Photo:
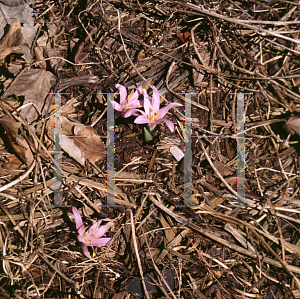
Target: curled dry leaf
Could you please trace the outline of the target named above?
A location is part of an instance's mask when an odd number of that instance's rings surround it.
[[[191,40],[190,35],[191,37],[191,32],[186,32],[182,33],[177,33],[176,36],[184,43],[188,41],[190,42]]]
[[[4,35],[0,42],[0,63],[3,63],[5,58],[9,55],[14,52],[14,53],[19,51],[22,49],[18,46],[21,45],[23,41],[23,36],[21,32],[21,25],[19,21],[18,20],[14,20],[10,25],[8,32]]]
[[[35,50],[36,57],[38,61],[42,61],[37,64],[42,68],[45,69],[47,68],[47,65],[49,65],[50,70],[55,71],[53,72],[57,73],[57,70],[62,61],[60,58],[56,58],[59,57],[61,57],[60,53],[57,51],[51,48],[47,47],[35,47],[34,52]],[[53,58],[47,61],[44,60],[45,58]],[[54,58],[51,57],[56,57]]]
[[[105,145],[104,144],[99,137],[99,135],[92,127],[88,126],[74,126],[66,117],[62,116],[62,135],[67,136],[62,138],[61,144],[61,148],[71,157],[75,160],[82,165],[84,165],[87,159],[92,162],[96,162],[101,160],[105,157],[106,153]],[[49,138],[54,142],[54,120],[52,117],[47,123],[47,133]]]
[[[28,165],[31,165],[34,159],[34,157],[30,148],[30,147],[27,142],[18,131],[21,125],[22,124],[16,122],[8,116],[6,115],[5,115],[0,118],[0,122],[6,133],[7,138],[9,143],[18,157],[20,158],[20,160]]]
[[[23,36],[21,32],[21,25],[20,21],[16,20],[14,20],[10,25],[8,32],[4,35],[0,42],[0,48],[2,49],[9,48],[7,47],[19,46],[23,41]]]
[[[203,82],[204,76],[205,76],[205,72],[200,68],[197,59],[191,58],[190,57],[190,61],[193,67],[192,72],[194,85],[197,87],[205,87],[209,84],[207,82]],[[200,57],[199,57],[202,61],[199,62],[208,68],[210,60],[210,55],[207,50],[208,49],[202,48],[199,53]]]
[[[13,94],[17,96],[24,96],[25,98],[23,103],[24,107],[19,113],[30,123],[36,120],[38,116],[43,114],[42,108],[46,109],[45,108],[45,100],[49,91],[51,87],[56,81],[56,76],[50,72],[40,69],[31,69],[23,72],[12,84],[6,94],[7,97]]]
[[[1,161],[0,164],[0,175],[1,177],[9,175],[17,176],[19,173],[18,169],[23,165],[23,163],[16,155],[12,154],[10,156],[6,157],[5,161]]]
[[[45,58],[43,54],[43,47],[35,47],[34,50],[37,61],[38,61],[40,62],[36,63],[36,65],[45,70],[46,70],[47,66],[47,64],[45,60],[44,60]]]
[[[74,128],[75,132],[74,132],[76,136],[81,136],[81,138],[76,138],[75,137],[74,142],[77,147],[81,149],[81,156],[84,160],[88,159],[93,162],[96,162],[102,159],[103,159],[106,154],[105,146],[104,144],[98,136],[100,135],[90,126],[86,126],[84,127],[78,128]]]
[[[214,163],[214,165],[222,176],[224,177],[228,176],[233,175],[233,172],[229,169],[221,162],[217,160],[215,160]]]
[[[292,134],[292,135],[296,133],[299,137],[300,135],[300,117],[298,116],[293,116],[288,119],[288,121],[284,124],[283,128],[284,127],[288,133]]]

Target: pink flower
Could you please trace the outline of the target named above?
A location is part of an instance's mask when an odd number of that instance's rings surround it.
[[[158,123],[165,122],[172,133],[174,130],[174,126],[173,122],[165,118],[163,118],[169,110],[174,107],[178,107],[183,105],[176,103],[171,103],[164,107],[159,110],[160,104],[160,96],[158,91],[153,85],[153,96],[151,100],[146,93],[144,96],[144,111],[136,109],[129,110],[125,115],[126,118],[132,115],[137,115],[133,113],[139,112],[142,114],[136,118],[134,122],[138,124],[149,124],[150,129],[153,130]]]
[[[120,104],[115,101],[111,101],[114,109],[120,112],[122,117],[128,117],[124,115],[128,112],[128,110],[140,107],[140,103],[139,99],[141,95],[146,94],[146,90],[142,88],[141,84],[131,97],[127,96],[127,92],[125,87],[123,85],[117,84],[115,88],[119,89],[120,95]],[[139,114],[135,112],[130,115],[133,115],[138,116]]]
[[[87,246],[107,246],[111,240],[113,238],[101,238],[107,231],[112,225],[111,223],[107,224],[100,227],[102,220],[101,220],[94,224],[86,231],[82,219],[78,210],[74,207],[72,207],[72,210],[75,218],[76,228],[78,232],[78,241],[84,244],[83,253],[88,257],[90,257],[89,252]]]

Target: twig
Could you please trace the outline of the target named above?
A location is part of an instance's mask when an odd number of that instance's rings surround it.
[[[134,222],[133,214],[131,208],[130,210],[131,227],[132,231],[132,237],[134,245],[135,253],[136,253],[136,257],[139,269],[142,282],[144,290],[145,290],[145,294],[147,299],[150,299],[149,293],[148,293],[145,282],[144,278],[143,269],[142,271],[142,266],[139,254],[138,249],[136,238]]]

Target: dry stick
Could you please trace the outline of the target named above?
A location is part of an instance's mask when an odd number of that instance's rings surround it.
[[[153,258],[150,247],[148,241],[146,237],[146,235],[144,235],[144,238],[147,245],[149,251],[150,257],[152,261],[154,268],[159,275],[161,279],[164,283],[168,289],[174,299],[177,299],[175,295],[168,284],[164,277],[159,270]],[[166,292],[164,287],[161,283],[161,280],[159,286],[160,288],[167,298],[170,298]]]
[[[123,37],[121,33],[120,20],[120,14],[118,9],[114,7],[114,8],[117,12],[118,16],[118,29],[120,37],[124,50],[126,56],[129,62],[135,70],[140,77],[144,80],[151,89],[152,87],[152,86],[147,80],[137,69],[131,59],[126,49],[126,46]]]
[[[125,53],[129,61],[136,71],[145,82],[152,88],[151,86],[138,70],[136,68],[130,58],[125,47],[125,44],[122,36],[120,30],[119,30],[121,38]],[[220,73],[203,65],[199,65],[199,67],[203,68],[204,70],[208,70],[216,75],[221,79],[222,77],[220,76],[230,77],[228,78],[232,77],[231,75]],[[256,80],[264,80],[275,79],[279,79],[272,76],[268,76],[270,77],[255,77],[251,78],[247,77],[241,77],[238,79],[244,79],[251,80],[255,79]],[[237,66],[232,62],[230,61],[228,57],[223,53],[224,56],[226,60],[229,60],[228,63],[229,63],[235,66],[235,67],[243,72],[244,71],[248,72],[254,76],[256,75],[255,73],[247,71],[244,69],[242,69]],[[149,45],[142,43],[145,46],[154,50],[158,53],[162,53],[167,56],[170,56],[172,59],[179,60],[171,56],[166,53],[161,52],[161,51],[151,47]],[[286,91],[293,95],[293,99],[294,98],[298,99],[298,97],[295,93],[291,91]],[[176,112],[180,114],[180,116],[184,117],[178,109],[174,108]],[[248,89],[246,88],[242,88],[245,90],[257,92],[257,90]],[[161,96],[166,103],[170,103],[162,96]],[[191,66],[191,64],[185,62],[184,64]],[[230,82],[231,84],[240,88],[239,86],[234,84]],[[292,76],[284,76],[286,77],[281,77],[279,78],[283,78],[287,77],[288,78]],[[295,77],[299,77],[299,75],[294,75]],[[176,96],[180,98],[181,97],[176,94]],[[227,82],[224,78],[223,80]],[[222,49],[221,52],[223,52]]]
[[[69,283],[75,286],[75,285],[79,283],[77,282],[72,280],[66,276],[55,267],[46,257],[40,249],[38,249],[38,255],[39,255],[41,259],[43,259],[46,264],[53,270],[62,278]]]
[[[220,287],[226,293],[230,296],[231,295],[227,289],[220,283],[216,274],[210,268],[210,264],[206,261],[204,257],[203,252],[196,247],[195,248],[196,252],[197,251],[199,258],[203,263],[206,267],[208,271],[212,277],[215,282],[217,282]]]
[[[249,202],[248,201],[247,199],[242,197],[230,186],[219,172],[216,167],[215,167],[208,154],[205,148],[201,139],[198,134],[198,132],[196,132],[200,145],[206,157],[206,158],[210,165],[223,183],[230,191],[233,195],[235,195],[241,202],[245,202],[248,205],[253,207],[256,206]]]
[[[299,100],[299,95],[294,92],[291,90],[286,89],[286,87],[271,79],[275,79],[271,76],[267,77],[259,73],[257,74],[261,76],[261,77],[256,78],[252,78],[252,79],[259,80],[270,80],[270,82],[282,89],[283,89],[286,95],[291,97],[296,100]],[[222,54],[226,61],[236,69],[240,70],[242,72],[248,73],[254,75],[254,73],[250,71],[240,67],[235,64],[226,56],[215,37],[215,44],[216,46]],[[234,86],[237,86],[238,88],[254,92],[258,92],[257,90],[253,90],[245,87],[241,87],[231,82],[229,82],[220,76],[218,78]],[[283,106],[291,111],[291,109],[286,101],[282,98],[284,103],[280,103],[275,100],[272,97],[272,100]],[[266,94],[266,92],[262,89],[261,88],[260,93]],[[268,94],[265,96],[270,97]],[[278,80],[281,77],[277,77]],[[258,84],[260,85],[259,81]]]
[[[266,208],[267,204],[269,204],[268,200],[271,200],[276,193],[286,185],[288,184],[293,180],[299,177],[299,175],[295,175],[295,176],[290,178],[281,185],[274,190],[271,195],[267,198],[267,202],[265,204],[262,208],[259,214],[259,215],[263,215],[262,214]]]
[[[260,240],[263,244],[272,254],[278,261],[281,265],[291,277],[293,277],[295,280],[299,290],[300,290],[300,283],[299,279],[295,276],[292,270],[290,265],[287,264],[285,260],[280,258],[267,242],[256,233],[256,235]],[[275,218],[278,225],[278,219],[276,215],[275,212],[274,208],[269,200],[271,209],[273,208],[272,213],[274,213],[275,214]],[[280,229],[281,237],[281,243],[283,249],[283,238],[280,226],[278,226],[279,231]]]
[[[258,34],[264,36],[268,35],[272,35],[277,37],[283,39],[299,44],[300,44],[300,40],[299,40],[282,35],[275,32],[275,31],[263,29],[256,26],[250,25],[247,23],[251,23],[247,20],[240,20],[235,18],[231,18],[214,12],[213,11],[209,11],[193,4],[180,1],[175,1],[179,4],[182,4],[183,6],[187,6],[197,11],[201,14],[207,15],[215,18],[220,19],[225,21],[243,26],[247,28],[251,29]],[[272,24],[273,24],[277,22],[272,22]],[[285,23],[287,22],[282,22]]]
[[[96,212],[100,214],[101,210],[85,195],[78,186],[75,186],[75,190],[90,204],[90,206],[94,208]]]
[[[151,195],[149,197],[152,202],[158,207],[177,221],[186,226],[217,242],[227,247],[240,253],[256,259],[258,258],[257,254],[249,250],[243,248],[235,244],[233,244],[206,231],[201,228],[183,217],[178,215],[169,209],[158,201]],[[283,268],[282,263],[273,259],[267,257],[259,256],[264,262],[264,263],[268,263],[277,267]],[[289,271],[295,273],[300,274],[300,268],[290,265],[286,265]],[[204,213],[213,214],[215,217],[217,213],[206,211]],[[226,215],[220,214],[222,215],[217,215],[218,218],[225,218]],[[267,243],[265,241],[265,245],[269,248]],[[233,218],[236,221],[238,221],[238,219]],[[226,217],[232,219],[232,218],[227,216]],[[259,237],[259,234],[256,235]]]
[[[5,190],[15,185],[25,179],[31,172],[34,168],[36,163],[36,161],[34,160],[31,165],[24,174],[23,174],[15,180],[10,182],[10,183],[7,184],[0,187],[0,192]]]
[[[12,252],[11,239],[7,226],[4,221],[3,216],[1,216],[0,225],[3,225],[6,235],[7,236],[5,242],[5,247],[7,247],[6,244],[8,240],[8,246],[9,254],[13,253]],[[6,256],[5,255],[2,250],[2,256]],[[6,250],[5,248],[4,250]]]
[[[113,241],[115,238],[123,228],[125,225],[126,224],[122,224],[118,230],[112,238],[111,243],[110,241],[103,256],[100,262],[99,263],[99,267],[96,276],[95,280],[95,284],[93,294],[93,298],[96,298],[96,294],[99,280],[100,273],[101,271],[101,267],[105,257],[106,257],[107,254],[109,249],[110,249],[113,243]]]
[[[135,219],[136,217],[134,224],[135,225],[137,224],[140,214],[142,211],[144,204],[146,201],[148,197],[149,193],[147,193],[142,202],[140,205],[139,209],[136,212],[136,214]],[[149,216],[151,213],[152,215],[153,210],[146,216],[146,219],[148,215]],[[138,228],[137,227],[136,231],[141,227],[141,223]]]
[[[177,62],[173,61],[170,66],[167,73],[166,77],[166,81],[165,82],[167,90],[175,96],[185,102],[188,100],[184,98],[184,97],[176,93],[171,89],[169,85],[169,81],[170,75],[176,63]],[[209,111],[209,108],[205,106],[198,103],[196,103],[191,100],[191,103],[197,107],[207,111]],[[180,115],[183,115],[180,113],[179,111]],[[178,112],[177,109],[176,111]]]
[[[24,234],[23,232],[14,220],[8,210],[0,203],[0,207],[3,211],[8,217],[12,223],[16,228],[17,230],[24,239]],[[9,239],[10,241],[10,238]]]
[[[124,50],[125,53],[128,60],[137,73],[151,89],[152,87],[152,86],[147,80],[138,70],[135,66],[130,57],[126,49],[126,46],[123,37],[121,33],[120,24],[120,17],[119,10],[114,7],[117,11],[118,15],[118,29],[121,40]],[[184,116],[178,109],[174,108],[173,109],[184,119]],[[162,99],[167,103],[169,103],[170,102],[166,100],[165,97],[161,96]],[[176,96],[178,96],[177,94]]]
[[[284,169],[281,159],[277,144],[276,143],[274,139],[275,138],[270,137],[272,138],[270,138],[273,144],[277,155],[278,161],[281,171],[281,172],[284,176],[287,181],[288,179],[288,177],[284,170]]]
[[[210,93],[210,110],[211,108],[210,115],[210,130],[213,131],[213,122],[214,114],[213,95],[212,91],[213,81],[213,75],[211,74],[209,75],[210,79],[210,83],[209,87]],[[215,46],[214,50],[211,65],[212,69],[214,68],[214,64],[216,57],[217,49]]]
[[[195,50],[200,62],[201,62],[202,65],[206,65],[205,64],[200,54],[196,45],[196,43],[194,33],[195,29],[200,25],[202,25],[202,23],[200,22],[194,26],[191,30],[191,35],[194,48],[194,50]]]
[[[273,32],[275,31],[270,31],[263,29],[257,28],[259,27],[247,25],[247,21],[241,22],[241,20],[239,20],[232,18],[228,18],[216,13],[211,13],[205,9],[200,11],[204,13],[205,14],[210,15],[214,17],[222,19],[226,21],[236,23],[246,27],[253,27],[257,29],[253,31],[256,31],[260,35],[259,30],[264,31],[264,34],[260,34],[264,36],[266,35],[265,31],[266,32],[270,34],[274,33],[275,36],[280,38],[287,39],[296,43],[300,43],[300,40],[292,39],[276,33]],[[244,72],[248,73],[252,75],[257,75],[253,72],[251,72],[245,69],[243,69],[234,64],[225,54],[220,47],[215,37],[215,43],[216,45],[223,55],[225,59],[228,63],[233,65],[236,68]],[[293,91],[287,90],[286,90],[285,86],[282,86],[272,80],[271,82],[275,84],[281,86],[279,87],[284,88],[287,93],[294,98],[299,99],[299,95],[295,94]],[[197,6],[190,4],[184,3],[184,4],[192,6],[194,8],[199,11],[200,10]],[[265,79],[272,79],[272,77],[265,77]],[[288,50],[292,51],[294,50],[290,49]],[[215,25],[213,24],[213,25],[215,29]],[[261,78],[256,78],[259,79],[263,79]]]
[[[37,252],[41,259],[54,271],[63,279],[70,284],[74,286],[74,288],[75,292],[82,298],[86,298],[80,293],[79,288],[79,283],[69,278],[56,268],[47,258],[41,250],[42,249],[38,249],[38,252]]]
[[[282,264],[282,265],[288,273],[288,274],[294,278],[299,289],[300,291],[300,282],[297,277],[293,274],[285,260],[285,251],[283,239],[283,236],[279,220],[274,207],[271,201],[271,197],[270,195],[267,199],[267,203],[269,204],[271,211],[271,212],[273,215],[277,224],[280,236],[281,245],[282,251],[282,259],[278,258]],[[281,187],[282,187],[286,184],[290,185],[290,181],[299,176],[295,176],[286,181]],[[271,252],[272,250],[269,245],[265,242],[264,242],[267,247],[268,247]],[[277,258],[277,256],[274,251],[274,254]]]
[[[36,147],[37,149],[37,143],[38,143],[48,156],[50,159],[58,169],[60,169],[60,165],[57,164],[57,163],[41,141],[32,130],[28,123],[20,113],[17,110],[15,111],[21,119],[23,123],[29,130],[33,138]],[[6,189],[19,182],[21,177],[23,180],[26,176],[24,175],[27,174],[27,175],[31,172],[35,165],[35,161],[34,161],[29,169],[21,176],[16,180],[5,185],[1,187],[0,188],[0,192]],[[9,106],[11,106],[10,105],[6,100],[2,99],[1,100]],[[63,173],[64,177],[65,175],[66,180],[70,182],[70,180],[68,176],[67,176]],[[7,111],[0,103],[0,107],[6,112]],[[103,190],[106,191],[106,190],[107,189]]]
[[[150,178],[149,177],[149,175],[153,165],[155,157],[156,157],[157,150],[156,148],[151,158],[147,171],[146,175],[146,179]]]
[[[215,44],[216,48],[220,51],[221,55],[221,57],[224,57],[228,64],[232,65],[235,69],[247,74],[254,76],[257,74],[254,72],[241,67],[240,67],[237,65],[232,61],[229,58],[224,52],[221,47],[218,41],[218,35],[217,37],[215,31],[217,31],[216,25],[211,22],[214,29],[213,34]]]
[[[134,221],[132,210],[130,209],[131,226],[132,230],[132,237],[134,245],[134,247],[138,264],[141,278],[143,286],[145,291],[145,296],[146,294],[147,299],[150,299],[150,297],[145,284],[143,271],[142,268],[140,257],[138,252],[138,248],[136,240],[136,236],[135,232]]]

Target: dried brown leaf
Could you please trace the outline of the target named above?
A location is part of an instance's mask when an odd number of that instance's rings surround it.
[[[233,174],[233,172],[226,167],[223,163],[217,160],[213,162],[215,163],[214,164],[217,169],[219,172],[223,177],[228,176]]]
[[[8,116],[6,115],[5,115],[0,118],[0,122],[5,130],[8,141],[17,155],[20,159],[20,160],[28,165],[32,164],[32,163],[34,159],[31,149],[27,142],[18,131],[21,125],[21,124],[16,122]]]
[[[36,57],[38,61],[41,61],[39,64],[41,68],[46,69],[47,67],[47,63],[49,64],[50,70],[54,71],[56,73],[58,67],[62,61],[60,58],[54,58],[47,61],[43,61],[46,58],[57,57],[61,57],[60,53],[54,49],[47,47],[35,47],[34,52],[35,50]]]
[[[289,120],[285,123],[284,127],[287,131],[287,132],[291,134],[295,134],[296,133],[299,137],[300,135],[300,117],[296,116],[293,116],[288,119]]]
[[[18,20],[14,20],[10,25],[8,32],[3,36],[0,42],[0,63],[3,63],[5,57],[9,55],[13,52],[20,50],[19,44],[20,46],[23,42],[23,36],[21,32],[21,25],[19,21]]]
[[[99,137],[95,137],[99,135],[91,126],[86,126],[74,132],[77,136],[82,136],[82,138],[78,138],[74,139],[74,142],[77,147],[81,149],[81,157],[85,159],[88,159],[93,162],[96,162],[102,159],[103,159],[106,154],[105,146],[104,144]],[[88,136],[89,137],[84,137],[84,136]]]
[[[23,41],[23,36],[21,32],[21,25],[20,21],[16,20],[14,20],[10,25],[8,32],[3,36],[0,42],[0,47],[1,49],[5,49],[11,47],[19,46]]]
[[[204,76],[205,76],[205,72],[204,71],[200,69],[197,59],[191,58],[190,61],[193,67],[192,72],[194,84],[197,87],[205,87],[209,84],[207,82],[203,82]],[[201,49],[199,53],[203,62],[204,66],[209,66],[210,59],[210,55],[207,50],[208,49]]]
[[[99,135],[92,127],[88,126],[74,126],[66,117],[62,116],[62,134],[70,137],[63,137],[61,145],[62,149],[71,157],[75,160],[82,165],[84,165],[87,159],[92,162],[96,162],[101,160],[105,157],[106,153],[105,145],[104,144],[99,137]],[[54,121],[52,117],[47,123],[47,127],[48,137],[54,142]]]
[[[13,95],[20,96],[24,96],[25,98],[23,105],[29,104],[21,110],[20,114],[27,119],[29,123],[37,119],[38,115],[42,115],[42,110],[45,105],[45,100],[47,93],[55,82],[57,78],[52,73],[41,69],[31,69],[23,72],[13,83],[6,94],[6,96]]]

